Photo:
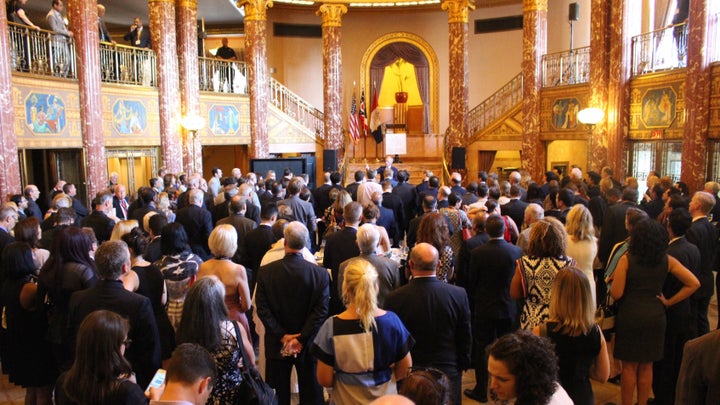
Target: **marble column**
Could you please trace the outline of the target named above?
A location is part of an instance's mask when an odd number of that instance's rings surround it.
[[[239,0],[237,6],[243,6],[245,10],[244,26],[245,32],[245,52],[247,68],[251,127],[251,143],[249,153],[251,159],[258,158],[266,158],[269,154],[268,120],[269,80],[267,64],[267,46],[266,42],[267,8],[272,7],[272,0]]]
[[[542,76],[541,67],[541,59],[547,49],[547,0],[523,0],[523,59],[522,66],[524,99],[522,103],[523,113],[522,167],[535,179],[540,179],[544,178],[546,163],[546,153],[544,145],[540,138],[540,94]]]
[[[181,116],[200,116],[199,80],[197,20],[197,0],[176,0],[176,18],[177,42],[179,65],[179,81],[181,100]],[[202,174],[202,144],[199,134],[194,137],[182,128],[183,136],[182,153],[183,169],[186,173],[195,172]]]
[[[608,100],[608,85],[609,63],[608,51],[609,47],[608,32],[610,28],[610,16],[612,4],[606,0],[592,0],[591,4],[590,77],[589,81],[590,93],[588,105],[583,107],[595,107],[607,112]],[[601,169],[606,165],[608,160],[608,139],[607,116],[595,126],[588,139],[588,159],[587,170],[592,170],[600,173]]]
[[[15,119],[12,100],[12,85],[10,63],[0,63],[0,147],[2,151],[0,155],[0,202],[8,201],[8,195],[20,193],[21,189],[18,157],[14,126]],[[0,7],[0,53],[0,59],[10,61],[10,49],[9,32],[5,7]]]
[[[88,196],[92,199],[96,193],[106,187],[106,181],[108,177],[103,129],[101,87],[101,68],[99,48],[99,38],[97,8],[97,0],[82,0],[78,1],[67,2],[68,19],[71,23],[69,29],[74,33],[79,91],[81,129],[85,162],[85,173]]]
[[[325,148],[343,151],[342,93],[341,76],[342,59],[341,50],[341,16],[347,12],[347,7],[342,4],[322,4],[316,14],[322,17],[323,67],[324,109]]]
[[[175,0],[149,0],[150,29],[152,44],[156,54],[158,75],[158,90],[161,146],[163,163],[169,173],[181,173],[183,169],[183,164],[181,132],[181,106],[179,90],[178,57],[176,37],[175,12]]]
[[[692,0],[688,20],[687,60],[685,86],[685,120],[682,147],[682,161],[681,180],[687,184],[690,190],[702,190],[706,179],[707,142],[708,134],[711,80],[707,51],[708,46],[712,46],[708,40],[708,0]]]
[[[469,12],[475,8],[474,0],[444,0],[441,5],[442,9],[448,11],[449,45],[449,125],[446,136],[446,142],[444,146],[446,160],[450,163],[452,147],[459,146],[465,147],[469,136],[468,116],[469,104],[468,29]]]
[[[610,22],[608,27],[609,47],[608,103],[606,113],[607,139],[607,165],[613,170],[615,179],[622,179],[626,177],[627,163],[627,139],[629,127],[629,81],[631,73],[631,38],[632,34],[629,7],[629,2],[634,0],[611,0]]]

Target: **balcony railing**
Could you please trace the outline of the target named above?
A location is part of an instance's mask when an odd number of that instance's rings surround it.
[[[686,23],[676,25],[639,35],[632,38],[632,75],[635,76],[665,70],[681,68],[686,66],[687,33],[688,34]]]
[[[469,129],[471,136],[485,128],[519,103],[520,103],[523,97],[523,79],[522,74],[518,74],[496,92],[470,111],[468,115]]]
[[[590,63],[590,47],[583,47],[561,52],[543,55],[542,60],[543,82],[543,87],[550,87],[586,83],[589,81]]]
[[[708,38],[720,38],[720,12],[710,17],[708,29]],[[709,58],[710,62],[720,62],[720,45],[717,40],[713,40],[708,42],[708,46],[707,47],[710,59]]]
[[[200,91],[204,91],[241,94],[247,94],[247,67],[245,62],[240,62],[209,58],[199,57],[199,81]]]
[[[108,83],[114,83],[157,87],[157,69],[155,53],[149,49],[132,47],[103,42],[100,43],[101,73],[101,81]]]
[[[50,31],[40,29],[36,30],[22,24],[8,23],[10,37],[11,67],[13,71],[69,78],[76,78],[75,47],[73,39]]]
[[[270,78],[270,102],[290,117],[305,127],[315,132],[317,138],[324,138],[324,116],[322,112],[315,108],[308,102],[304,100],[292,92],[286,87],[275,79]]]

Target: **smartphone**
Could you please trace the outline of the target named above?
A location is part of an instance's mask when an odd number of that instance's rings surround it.
[[[150,388],[156,388],[161,386],[164,382],[166,375],[166,370],[162,369],[158,369],[145,391],[145,394],[148,395],[150,394]]]

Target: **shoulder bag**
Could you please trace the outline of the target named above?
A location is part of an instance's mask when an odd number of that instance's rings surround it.
[[[273,388],[264,381],[255,367],[255,365],[250,363],[242,342],[242,336],[236,321],[232,321],[236,335],[237,346],[242,358],[243,366],[241,370],[242,382],[237,386],[236,405],[278,405],[278,400],[275,389]]]

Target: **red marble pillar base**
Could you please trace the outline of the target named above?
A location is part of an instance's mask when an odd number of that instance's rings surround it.
[[[179,80],[181,100],[181,108],[182,116],[196,116],[200,114],[199,85],[197,22],[197,3],[193,0],[177,0],[176,7],[176,21],[179,68]],[[184,130],[182,149],[183,170],[188,173],[195,172],[202,174],[202,150],[200,133],[197,134],[193,142],[193,137]]]
[[[99,52],[99,41],[97,9],[97,4],[95,0],[82,0],[67,3],[69,20],[73,23],[69,28],[74,34],[76,48],[80,106],[81,128],[85,158],[87,191],[90,198],[94,197],[96,193],[106,187],[107,167],[103,129],[101,89],[101,66]]]
[[[10,63],[0,63],[0,146],[2,153],[0,153],[0,202],[8,201],[8,195],[20,193],[21,189],[18,157],[14,126],[15,119],[12,100],[12,87]],[[6,12],[5,7],[0,7],[0,53],[0,58],[5,61],[10,61],[10,46]]]
[[[524,92],[523,101],[523,129],[522,152],[522,166],[534,179],[542,179],[545,171],[546,161],[546,153],[544,145],[540,139],[540,102],[539,91],[541,87],[541,56],[546,53],[547,45],[547,0],[524,0],[523,19],[523,58],[522,67]]]
[[[175,22],[175,9],[174,2],[165,0],[150,0],[149,4],[150,24],[150,30],[153,47],[156,53],[158,73],[160,133],[161,138],[162,160],[169,173],[180,173],[183,169],[181,133],[180,121],[181,117],[181,107],[179,87],[178,61]]]
[[[718,46],[707,42],[707,27],[708,4],[707,0],[693,0],[689,15],[688,24],[687,72],[686,76],[685,109],[686,116],[682,146],[682,165],[681,180],[686,183],[691,191],[702,190],[706,179],[707,142],[710,111],[710,70],[705,50],[707,46]]]
[[[266,19],[253,19],[249,20],[246,16],[245,23],[245,42],[246,58],[248,74],[251,128],[251,143],[249,153],[251,158],[266,158],[269,154],[269,142],[267,118],[268,114],[268,84],[269,80],[267,68]]]

